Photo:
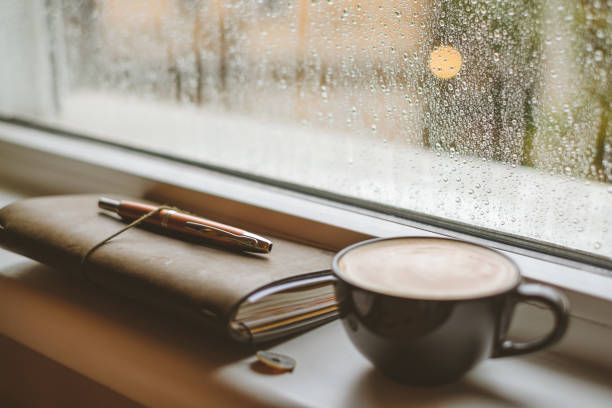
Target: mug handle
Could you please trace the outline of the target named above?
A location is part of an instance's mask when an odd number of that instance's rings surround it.
[[[534,352],[545,348],[559,341],[564,334],[568,326],[569,316],[569,303],[566,297],[561,293],[547,286],[536,284],[521,283],[514,292],[515,297],[514,304],[531,300],[541,302],[548,306],[554,315],[554,327],[548,334],[538,339],[525,342],[515,342],[508,340],[500,339],[492,358],[512,356]]]

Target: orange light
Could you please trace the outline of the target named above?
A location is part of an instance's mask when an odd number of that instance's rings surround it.
[[[429,66],[432,73],[442,79],[449,79],[458,74],[462,66],[462,58],[460,52],[449,46],[439,46],[433,50],[430,56]]]

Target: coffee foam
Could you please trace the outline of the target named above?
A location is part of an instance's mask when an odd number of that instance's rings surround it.
[[[349,282],[368,290],[393,296],[423,299],[459,299],[481,297],[503,292],[511,288],[518,283],[520,276],[517,267],[503,256],[489,249],[459,241],[433,238],[400,238],[377,241],[357,247],[341,256],[338,261],[340,276]]]

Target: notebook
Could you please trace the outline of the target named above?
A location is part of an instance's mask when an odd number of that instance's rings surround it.
[[[59,272],[67,271],[77,279],[84,279],[109,292],[141,301],[170,312],[194,318],[214,331],[240,342],[261,342],[275,339],[308,329],[336,318],[338,313],[334,293],[334,280],[329,270],[333,256],[331,252],[272,236],[263,235],[273,241],[274,251],[265,255],[233,251],[199,242],[190,242],[152,230],[138,227],[128,230],[97,249],[82,263],[83,256],[91,247],[125,226],[125,221],[98,210],[97,199],[103,195],[118,199],[135,200],[131,198],[104,194],[90,195],[69,195],[35,198],[18,201],[0,209],[0,246],[53,267]]]

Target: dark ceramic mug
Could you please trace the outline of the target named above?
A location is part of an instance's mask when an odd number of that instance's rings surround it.
[[[562,294],[545,285],[522,283],[518,268],[510,259],[495,251],[476,245],[495,256],[503,257],[516,268],[517,278],[515,285],[499,293],[458,299],[431,299],[389,295],[359,286],[342,273],[339,263],[343,256],[359,247],[387,240],[398,239],[443,240],[447,242],[461,242],[441,238],[399,237],[368,240],[351,246],[339,252],[333,260],[333,271],[336,278],[336,295],[339,303],[340,315],[346,332],[357,349],[385,374],[402,382],[417,385],[432,385],[448,383],[459,378],[479,362],[487,358],[497,358],[528,353],[543,349],[555,343],[563,336],[568,324],[568,301]],[[542,338],[524,343],[507,340],[506,335],[515,304],[526,301],[536,301],[547,305],[554,314],[555,321],[553,329]]]

